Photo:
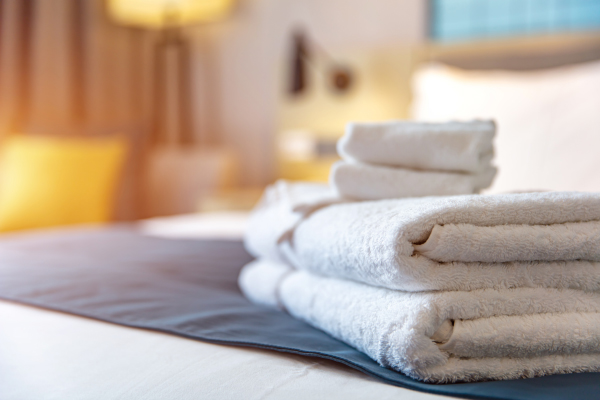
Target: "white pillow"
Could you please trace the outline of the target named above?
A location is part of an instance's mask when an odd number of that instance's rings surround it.
[[[498,134],[495,141],[496,155],[495,162],[500,171],[489,192],[544,189],[559,190],[600,191],[600,61],[579,65],[543,70],[522,72],[502,71],[467,71],[436,64],[426,65],[415,74],[413,82],[414,98],[412,108],[412,117],[419,120],[438,120],[484,118],[494,118],[498,125]]]

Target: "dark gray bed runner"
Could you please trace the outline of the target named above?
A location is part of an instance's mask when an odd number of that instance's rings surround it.
[[[316,329],[294,319],[287,314],[253,305],[242,296],[236,284],[237,275],[241,267],[251,259],[240,242],[214,241],[172,240],[144,237],[125,227],[87,229],[5,236],[0,242],[0,298],[88,317],[122,325],[149,329],[214,343],[261,348],[333,360],[354,368],[390,384],[425,392],[469,398],[496,399],[600,399],[600,374],[589,373],[551,376],[533,379],[462,384],[433,385],[421,383],[394,371],[381,367],[364,354]]]

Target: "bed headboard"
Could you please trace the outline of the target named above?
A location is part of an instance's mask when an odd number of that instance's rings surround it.
[[[377,56],[382,64],[387,64],[389,69],[393,69],[393,82],[397,95],[397,101],[400,107],[399,118],[410,118],[409,110],[412,99],[412,89],[411,84],[413,75],[423,64],[437,62],[464,69],[477,70],[496,70],[530,71],[600,60],[600,31],[585,33],[577,33],[481,40],[468,42],[444,43],[431,42],[416,46],[391,49],[381,49]]]
[[[572,64],[600,60],[600,32],[537,36],[490,40],[484,40],[473,42],[450,44],[429,44],[424,46],[419,57],[422,61],[435,61],[465,69],[475,69],[534,70],[557,67]]]

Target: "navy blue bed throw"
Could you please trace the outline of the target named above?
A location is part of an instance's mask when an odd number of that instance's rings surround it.
[[[239,269],[251,259],[238,241],[178,240],[145,237],[126,227],[112,227],[10,235],[0,238],[0,298],[127,326],[154,330],[212,343],[262,348],[337,361],[370,375],[386,383],[429,393],[477,399],[571,399],[588,400],[600,398],[600,374],[593,373],[562,375],[520,380],[438,385],[421,383],[397,372],[381,367],[364,354],[320,331],[284,313],[251,304],[241,294],[236,283]]]

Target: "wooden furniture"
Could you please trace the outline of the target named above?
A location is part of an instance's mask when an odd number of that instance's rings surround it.
[[[236,166],[235,157],[228,151],[220,148],[204,149],[189,147],[156,147],[149,151],[145,166],[143,197],[143,216],[148,217],[163,216],[188,213],[197,211],[199,199],[210,194],[231,186],[234,182],[236,177]]]

